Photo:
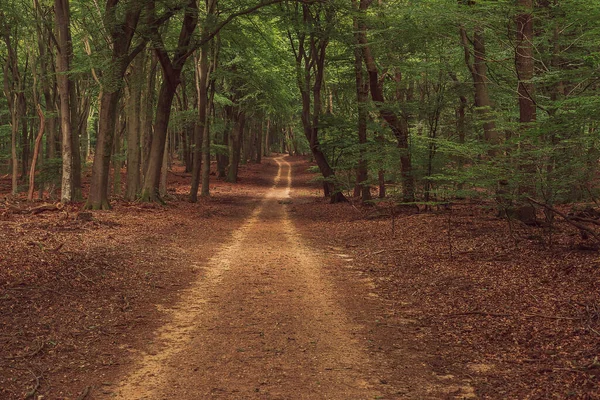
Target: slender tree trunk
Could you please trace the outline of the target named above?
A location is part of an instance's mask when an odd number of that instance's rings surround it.
[[[19,122],[20,118],[16,109],[17,96],[15,94],[13,97],[13,110],[11,118],[11,149],[12,171],[12,195],[16,196],[18,192],[18,167],[17,144],[17,135],[19,126]]]
[[[208,45],[204,45],[200,49],[199,61],[196,65],[196,86],[198,101],[198,117],[195,124],[194,135],[193,167],[190,197],[190,202],[196,202],[198,197],[198,192],[202,177],[201,173],[203,154],[203,136],[207,119],[208,95],[207,87],[209,67],[208,56]]]
[[[263,140],[264,124],[264,120],[262,120],[261,123],[260,128],[257,133],[256,142],[256,162],[257,164],[261,164],[262,160],[263,150]]]
[[[267,119],[267,124],[265,133],[264,138],[263,156],[268,157],[270,156],[270,139],[271,123],[270,119]]]
[[[69,79],[69,99],[71,123],[71,130],[72,166],[72,201],[80,201],[82,198],[82,192],[81,172],[82,165],[81,160],[80,137],[81,127],[83,115],[78,113],[77,100],[78,99],[76,87],[76,83]],[[69,39],[69,43],[71,43],[71,39]],[[72,54],[72,47],[70,51]]]
[[[496,147],[500,142],[500,140],[492,112],[492,104],[489,96],[487,72],[487,59],[483,28],[480,26],[476,26],[474,31],[473,40],[473,47],[474,61],[471,63],[471,52],[469,46],[469,40],[464,26],[460,28],[461,41],[463,46],[465,63],[471,74],[474,86],[474,97],[476,112],[479,118],[483,123],[484,139],[491,147],[488,151],[488,156],[492,158],[496,157],[498,152]]]
[[[35,186],[35,179],[36,165],[38,157],[45,128],[45,118],[41,108],[39,104],[37,104],[37,111],[40,121],[40,125],[38,133],[35,142],[34,151],[32,159],[31,167],[29,173],[29,183],[28,200],[31,201],[33,200],[33,194]]]
[[[242,111],[234,112],[235,116],[235,125],[230,138],[230,161],[227,176],[227,181],[233,183],[237,182],[238,176],[238,171],[241,158],[241,144],[245,127],[246,119],[245,113]]]
[[[368,163],[366,159],[367,130],[368,112],[367,106],[369,87],[363,76],[363,60],[362,51],[360,47],[359,28],[358,19],[354,16],[355,46],[354,52],[355,60],[354,64],[357,98],[357,110],[358,118],[357,125],[359,149],[359,157],[356,175],[356,183],[354,193],[355,198],[360,196],[363,203],[370,201],[372,199],[368,182]],[[358,5],[356,0],[353,3],[355,10]]]
[[[169,161],[168,163],[169,157],[169,153],[172,142],[167,138],[165,145],[165,149],[163,155],[161,171],[160,177],[159,192],[160,197],[163,198],[167,195],[167,180]]]

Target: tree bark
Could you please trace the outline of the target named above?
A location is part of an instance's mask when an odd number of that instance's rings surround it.
[[[209,69],[208,56],[208,45],[204,45],[200,49],[199,61],[195,67],[197,97],[198,115],[195,126],[194,133],[193,168],[190,197],[190,202],[197,202],[198,196],[198,192],[202,178],[201,173],[203,154],[203,136],[207,118],[208,96],[207,86]]]
[[[227,176],[227,182],[237,183],[239,166],[241,159],[241,145],[246,122],[246,116],[244,111],[234,112],[235,125],[230,138],[230,161]]]
[[[55,0],[55,16],[57,31],[58,54],[57,61],[57,73],[58,89],[60,97],[60,116],[62,136],[62,170],[61,193],[61,202],[66,203],[73,201],[73,148],[71,118],[70,93],[68,73],[70,66],[70,61],[72,56],[70,43],[70,28],[69,5],[68,0]]]
[[[357,127],[359,150],[359,157],[356,174],[356,183],[354,193],[354,197],[360,197],[363,203],[372,200],[370,189],[368,182],[368,162],[366,158],[367,131],[368,113],[367,105],[369,90],[368,82],[365,82],[363,74],[363,58],[360,46],[359,27],[358,19],[355,15],[353,19],[353,24],[355,35],[354,64],[356,85],[357,101]],[[358,10],[358,4],[357,0],[353,0],[353,8]]]
[[[515,63],[518,80],[518,99],[520,115],[519,121],[523,130],[528,129],[529,125],[536,120],[535,88],[532,80],[534,76],[533,39],[534,34],[533,11],[533,0],[517,0],[517,4],[520,8],[520,12],[516,17],[516,38]],[[530,159],[533,155],[525,153],[520,166],[525,175],[524,181],[519,183],[519,194],[523,198],[536,196],[534,183],[529,181],[529,177],[535,174],[536,167]],[[536,224],[536,214],[535,207],[529,203],[521,200],[517,210],[517,217],[526,224]],[[531,150],[531,145],[525,141],[523,150]]]
[[[138,55],[134,61],[131,71],[131,78],[129,88],[129,97],[127,101],[127,175],[125,199],[129,201],[135,200],[139,192],[140,180],[141,155],[140,144],[141,106],[141,90],[144,65],[146,60],[142,55]]]
[[[29,183],[28,200],[31,201],[33,200],[33,194],[35,186],[35,179],[36,165],[38,157],[45,128],[45,118],[41,108],[39,104],[37,104],[37,111],[40,121],[40,125],[38,133],[35,142],[34,151],[32,159],[31,167],[29,173]]]
[[[471,53],[469,47],[469,40],[466,31],[464,27],[460,27],[460,33],[464,54],[465,63],[471,74],[473,80],[474,90],[474,100],[477,113],[483,124],[484,136],[484,140],[491,146],[488,151],[488,156],[492,158],[496,157],[498,152],[497,146],[500,142],[492,112],[492,104],[489,96],[487,72],[487,59],[483,28],[477,25],[474,30],[473,41],[473,47],[474,61],[471,63]]]

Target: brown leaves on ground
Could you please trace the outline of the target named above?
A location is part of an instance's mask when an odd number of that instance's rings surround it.
[[[410,210],[396,216],[393,235],[391,218],[379,218],[388,210],[344,204],[329,205],[325,200],[311,198],[315,189],[298,181],[300,186],[295,195],[304,195],[304,199],[296,200],[293,208],[302,233],[317,245],[329,245],[336,252],[346,252],[354,258],[353,267],[376,282],[376,294],[390,305],[389,314],[383,317],[372,338],[383,352],[393,354],[408,333],[417,336],[419,350],[430,355],[430,363],[437,377],[474,386],[477,397],[495,399],[600,398],[600,254],[582,250],[580,234],[564,222],[555,223],[552,247],[546,246],[548,239],[543,229],[523,226],[497,218],[493,207],[465,202],[454,204],[451,208],[428,213],[415,213]],[[296,176],[306,183],[310,176],[299,169]],[[413,325],[408,332],[405,327],[407,321]]]
[[[448,209],[427,213],[403,212],[396,216],[394,233],[385,211],[353,204],[330,204],[320,197],[319,185],[309,182],[308,163],[296,163],[292,204],[287,205],[299,230],[315,247],[344,257],[341,268],[372,282],[371,293],[359,294],[347,307],[365,308],[363,297],[369,295],[380,303],[368,320],[370,351],[379,353],[401,377],[400,367],[414,362],[425,363],[436,375],[420,378],[445,382],[447,398],[466,398],[464,386],[475,388],[476,397],[493,399],[600,398],[600,254],[582,250],[580,235],[565,223],[556,223],[552,247],[546,246],[547,236],[542,229],[508,224],[486,205],[461,202]],[[48,398],[78,398],[92,387],[101,392],[117,373],[129,365],[134,350],[153,340],[162,307],[173,304],[204,260],[191,257],[199,245],[209,258],[227,235],[241,224],[257,202],[256,193],[270,188],[275,165],[269,161],[243,169],[240,184],[231,185],[214,179],[212,197],[191,205],[185,200],[190,178],[184,173],[171,174],[167,207],[119,202],[111,212],[94,211],[91,218],[78,218],[79,205],[37,215],[7,212],[0,221],[0,399],[20,399],[40,393]],[[408,394],[411,382],[404,382]]]
[[[37,215],[6,210],[0,226],[0,399],[36,398],[38,394],[54,399],[76,399],[89,387],[100,388],[111,381],[120,365],[128,364],[134,344],[151,341],[161,308],[176,301],[179,290],[188,284],[202,259],[191,259],[191,247],[205,247],[207,258],[226,236],[240,224],[255,204],[254,193],[266,189],[269,182],[262,181],[265,170],[277,168],[268,163],[262,166],[247,166],[240,175],[240,184],[232,185],[215,179],[211,187],[213,197],[191,204],[186,201],[190,178],[181,174],[171,176],[171,189],[167,206],[138,203],[113,202],[113,211],[96,211],[83,217],[80,212],[82,204],[70,205],[61,210]]]

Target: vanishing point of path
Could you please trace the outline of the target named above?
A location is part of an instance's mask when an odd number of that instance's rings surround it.
[[[288,215],[287,207],[292,180],[291,165],[283,158],[277,158],[278,172],[273,185],[254,212],[209,261],[204,271],[182,296],[180,302],[170,311],[170,321],[159,330],[151,351],[140,356],[133,369],[118,385],[115,398],[127,400],[144,399],[364,399],[390,398],[386,392],[385,371],[379,371],[360,343],[359,327],[353,325],[339,305],[332,284],[322,269],[323,263],[319,255],[304,244]]]

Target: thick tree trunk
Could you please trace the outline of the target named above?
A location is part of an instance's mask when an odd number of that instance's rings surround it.
[[[517,34],[517,43],[515,55],[515,62],[518,79],[518,93],[520,116],[520,123],[525,124],[536,121],[536,105],[534,100],[535,88],[532,80],[534,76],[533,37],[533,16],[532,14],[533,4],[532,0],[518,0],[518,4],[523,8],[523,13],[516,16]]]
[[[129,201],[135,200],[139,192],[141,159],[140,140],[141,104],[141,87],[144,82],[140,79],[143,75],[145,57],[139,55],[134,61],[132,68],[129,96],[126,107],[128,111],[127,114],[127,175],[125,199]]]
[[[520,115],[520,122],[523,129],[528,129],[528,125],[536,120],[535,88],[532,80],[534,76],[533,39],[534,33],[533,14],[533,0],[517,0],[518,5],[521,7],[521,13],[516,16],[516,39],[515,62],[518,81],[518,99]],[[521,169],[526,175],[524,182],[520,182],[519,189],[519,193],[522,198],[532,197],[536,198],[535,188],[534,184],[530,182],[528,176],[535,174],[536,167],[529,158],[533,156],[525,153],[525,159],[521,159]],[[521,202],[517,210],[518,219],[527,224],[536,224],[536,214],[535,207],[528,203]],[[525,150],[530,149],[531,145],[525,143]]]
[[[123,136],[126,129],[126,125],[125,116],[121,115],[119,126],[117,130],[114,138],[113,149],[112,153],[113,175],[113,192],[116,196],[121,194],[122,181],[121,178],[121,172],[123,165],[122,155],[123,145]]]
[[[120,96],[120,91],[115,92],[104,92],[100,101],[99,125],[94,160],[92,168],[92,173],[90,191],[85,208],[97,210],[102,209],[106,210],[110,208],[108,197],[108,189],[111,155],[117,116],[117,108]]]
[[[131,44],[141,13],[141,3],[133,2],[128,5],[122,22],[118,21],[116,13],[117,2],[107,3],[106,16],[112,19],[110,34],[112,41],[112,48],[111,65],[105,72],[100,105],[98,135],[96,143],[95,155],[92,170],[90,193],[85,205],[86,209],[109,209],[108,188],[111,154],[115,132],[117,117],[117,108],[122,92],[122,81],[128,65],[143,47],[138,46],[130,55]]]
[[[158,65],[158,60],[156,56],[151,57],[150,65],[146,67],[144,75],[147,79],[143,92],[140,112],[141,114],[141,124],[140,128],[141,134],[141,167],[142,179],[145,178],[145,173],[147,169],[154,129],[153,124],[154,97],[156,82],[156,72]]]
[[[170,83],[168,78],[165,78],[160,90],[157,104],[155,124],[148,162],[148,166],[145,174],[141,197],[142,201],[157,201],[162,202],[159,195],[160,174],[163,162],[163,158],[166,142],[168,125],[170,117],[172,103],[176,92],[177,84]]]
[[[69,81],[68,74],[71,56],[69,43],[70,39],[69,5],[68,0],[55,0],[55,15],[57,31],[57,41],[59,49],[57,59],[57,73],[58,89],[60,97],[60,116],[62,136],[62,167],[61,200],[64,203],[73,201],[73,157],[71,115]]]

